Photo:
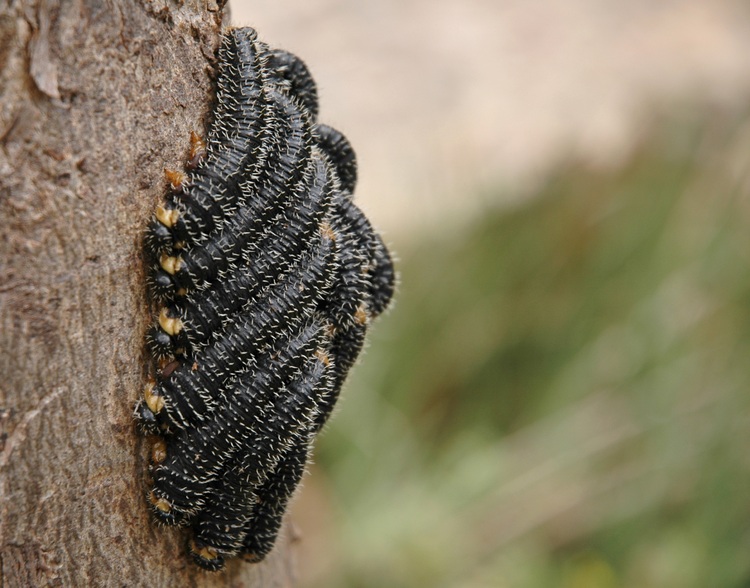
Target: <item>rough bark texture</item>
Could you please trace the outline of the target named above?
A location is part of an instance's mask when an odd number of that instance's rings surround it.
[[[223,9],[212,0],[112,0],[0,0],[0,347],[0,585],[9,586],[287,586],[293,584],[289,551],[284,539],[265,563],[255,566],[237,561],[221,574],[205,574],[186,560],[184,530],[155,527],[146,507],[148,441],[135,434],[131,411],[148,372],[143,342],[151,311],[145,293],[141,240],[146,222],[164,190],[163,167],[179,168],[187,155],[189,130],[202,131],[211,99],[212,56],[218,43]]]

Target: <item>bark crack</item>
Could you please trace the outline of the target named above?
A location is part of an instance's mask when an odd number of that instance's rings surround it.
[[[35,407],[25,413],[18,424],[10,435],[6,438],[2,453],[0,455],[0,468],[5,468],[10,461],[13,451],[25,441],[29,424],[52,402],[62,395],[64,389],[61,387],[55,389],[41,399]]]

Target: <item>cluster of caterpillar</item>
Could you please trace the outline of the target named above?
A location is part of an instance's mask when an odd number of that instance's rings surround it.
[[[227,30],[219,50],[216,105],[205,143],[193,134],[186,172],[166,172],[171,188],[165,203],[159,206],[146,232],[145,247],[150,260],[149,294],[161,309],[146,341],[158,369],[135,408],[135,418],[142,432],[156,437],[151,453],[149,504],[159,522],[193,528],[188,550],[196,564],[211,571],[221,569],[228,558],[239,556],[258,562],[272,549],[289,500],[303,474],[313,439],[330,415],[343,382],[361,349],[370,320],[385,309],[393,295],[394,269],[384,242],[351,199],[357,177],[356,156],[343,134],[316,121],[318,108],[316,86],[305,64],[295,56],[263,45],[252,28]]]

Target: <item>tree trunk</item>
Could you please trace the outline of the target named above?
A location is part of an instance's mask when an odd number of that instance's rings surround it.
[[[4,586],[291,586],[292,572],[288,542],[283,537],[267,561],[257,566],[234,560],[222,574],[206,574],[189,562],[185,554],[186,533],[181,529],[156,527],[146,506],[148,441],[136,434],[131,413],[148,373],[149,360],[144,350],[144,332],[151,320],[151,308],[146,295],[142,239],[147,220],[166,189],[162,168],[180,168],[188,153],[190,130],[202,131],[212,95],[213,56],[219,40],[223,9],[212,0],[112,0],[0,0],[0,305],[0,583]]]

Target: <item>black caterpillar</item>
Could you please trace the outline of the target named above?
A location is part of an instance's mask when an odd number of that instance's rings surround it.
[[[315,122],[318,110],[316,86],[305,64],[294,55],[265,46],[250,28],[228,30],[218,52],[217,101],[205,143],[193,134],[186,172],[166,172],[172,187],[165,204],[158,207],[146,233],[145,249],[153,264],[149,277],[150,296],[161,307],[146,343],[158,366],[157,377],[148,384],[134,414],[142,432],[158,437],[152,448],[153,487],[147,496],[156,518],[163,523],[192,526],[189,553],[197,564],[209,570],[221,570],[227,558],[238,556],[258,562],[272,549],[288,502],[302,476],[314,437],[329,417],[346,376],[362,347],[370,320],[388,306],[394,290],[394,267],[383,241],[351,199],[357,180],[356,157],[347,139],[335,129]]]

